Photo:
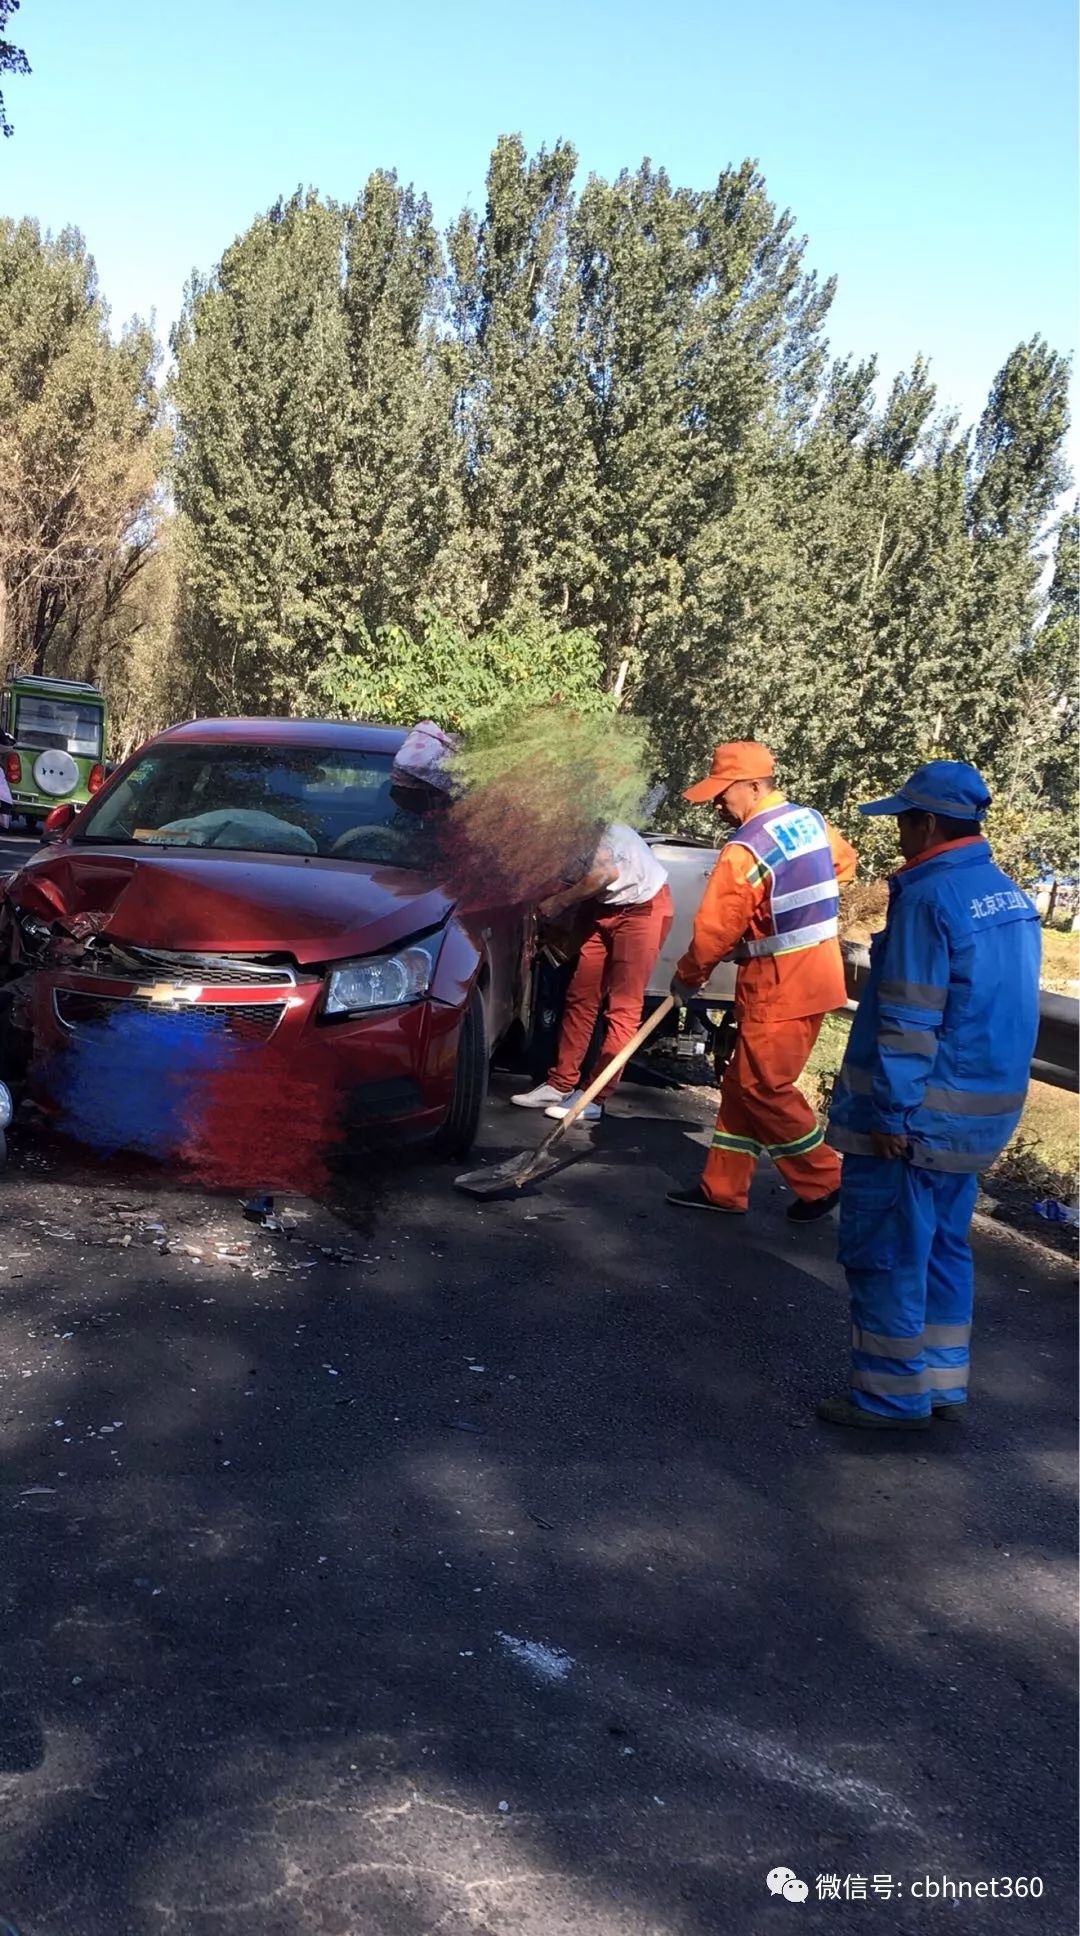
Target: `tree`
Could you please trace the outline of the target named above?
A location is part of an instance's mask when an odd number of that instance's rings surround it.
[[[451,347],[449,360],[456,376],[456,414],[463,464],[465,521],[461,533],[474,589],[475,620],[480,623],[511,617],[525,608],[555,609],[567,623],[586,622],[573,594],[591,571],[596,521],[576,350],[573,292],[567,281],[567,238],[576,154],[562,141],[529,161],[519,136],[501,138],[491,156],[484,217],[463,213],[449,234]]]
[[[337,595],[352,545],[347,468],[350,410],[349,347],[341,294],[345,217],[341,209],[299,192],[261,218],[227,251],[213,278],[194,281],[173,345],[178,363],[172,392],[179,422],[174,482],[184,525],[180,537],[192,657],[206,697],[217,709],[241,710],[255,698],[287,711],[344,627]]]
[[[460,513],[460,462],[453,431],[452,376],[441,353],[436,322],[441,253],[427,202],[378,172],[351,210],[301,193],[276,206],[231,247],[212,279],[193,283],[182,322],[174,337],[179,438],[174,479],[184,523],[181,554],[193,649],[209,699],[230,709],[258,702],[303,710],[328,658],[389,624],[412,624],[427,602],[456,602],[453,542]]]
[[[939,418],[928,366],[920,359],[877,406],[873,364],[840,364],[829,373],[816,414],[787,442],[773,434],[745,475],[740,495],[719,528],[714,567],[721,600],[702,642],[686,652],[664,728],[665,751],[680,780],[711,737],[753,734],[775,746],[786,782],[858,833],[860,850],[872,866],[891,859],[891,835],[859,823],[857,801],[891,789],[925,758],[945,755],[973,760],[998,790],[1042,801],[1049,734],[1073,734],[1074,722],[1055,711],[1037,640],[1042,523],[1063,482],[1063,361],[1038,344],[1020,347],[998,379],[973,454],[953,420]],[[684,726],[689,695],[707,723],[697,747],[687,747]],[[1048,806],[1039,805],[1039,838],[1029,852],[1028,869],[1049,838]],[[1010,760],[1021,744],[1027,751],[1014,780]],[[701,815],[684,822],[706,829]]]
[[[995,801],[991,819],[996,851],[1003,865],[1025,878],[1048,871],[1077,874],[1080,812],[1076,750],[1078,712],[1076,678],[1080,632],[1080,521],[1075,504],[1059,523],[1046,613],[1020,657],[1009,694],[1010,730],[994,764]]]
[[[751,162],[725,170],[710,189],[682,188],[651,163],[575,191],[575,152],[563,141],[530,157],[518,136],[502,137],[491,156],[483,214],[462,213],[441,245],[426,198],[378,171],[349,208],[298,194],[260,218],[192,292],[176,341],[178,625],[190,654],[191,688],[213,707],[310,711],[328,706],[404,719],[426,710],[457,722],[489,712],[502,690],[607,704],[618,674],[624,708],[650,721],[659,766],[684,827],[714,825],[675,804],[714,739],[758,735],[776,747],[787,783],[852,828],[876,864],[855,805],[938,752],[975,760],[1003,800],[1038,800],[1040,853],[1063,826],[1074,719],[1065,690],[1074,624],[1059,586],[1042,614],[1046,528],[1064,484],[1066,361],[1035,336],[1007,358],[974,434],[940,411],[929,363],[921,356],[881,394],[874,358],[829,364],[824,333],[833,288],[805,272],[803,241]]]
[[[51,238],[30,221],[0,220],[0,663],[14,662],[26,670],[62,669],[93,609],[116,606],[154,547],[157,484],[165,453],[154,374],[157,352],[151,332],[136,322],[114,343],[92,261],[77,230]]]
[[[895,381],[881,410],[874,406],[872,365],[837,370],[825,408],[794,452],[784,491],[784,519],[795,553],[784,626],[782,687],[774,696],[783,740],[804,782],[825,809],[850,825],[854,798],[917,764],[951,723],[964,687],[958,656],[958,626],[967,566],[964,451],[953,424],[935,418],[936,392],[922,359]]]
[[[439,330],[444,259],[427,198],[399,185],[395,174],[376,171],[345,221],[344,305],[350,396],[346,459],[350,492],[348,552],[343,562],[343,592],[352,597],[360,624],[370,633],[388,624],[412,624],[425,600],[454,609],[461,603],[462,586],[453,542],[462,517],[462,467],[454,431],[454,377]]]
[[[162,515],[151,549],[134,575],[125,574],[122,555],[101,586],[98,601],[91,605],[63,663],[63,674],[100,685],[109,698],[110,756],[119,761],[164,725],[189,716],[193,710],[190,678],[183,648],[183,626],[178,622],[175,519]]]
[[[32,71],[24,50],[16,46],[8,39],[6,29],[11,16],[19,10],[20,0],[0,0],[0,76],[6,74],[27,75]],[[0,91],[0,134],[9,138],[14,130],[6,116],[3,93]]]
[[[1043,532],[1069,480],[1064,450],[1068,424],[1068,361],[1036,337],[1014,349],[997,375],[976,436],[969,481],[970,587],[963,619],[964,634],[972,641],[970,741],[977,757],[992,764],[1008,743],[1014,714],[1016,682],[1024,674],[1024,658],[1040,613],[1040,581],[1044,573]]]
[[[832,294],[802,272],[802,247],[789,216],[777,214],[752,163],[724,173],[711,192],[680,190],[648,162],[610,185],[593,179],[582,194],[572,246],[580,287],[591,437],[599,482],[600,569],[589,615],[606,640],[610,662],[642,652],[650,670],[639,703],[651,710],[674,667],[661,647],[685,627],[699,633],[716,607],[715,561],[724,526],[756,461],[764,456],[761,427],[799,409],[814,384],[819,332]]]

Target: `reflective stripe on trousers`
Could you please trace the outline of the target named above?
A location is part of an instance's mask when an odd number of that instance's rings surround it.
[[[856,1405],[883,1414],[918,1416],[928,1414],[934,1402],[962,1403],[966,1399],[974,1275],[967,1236],[978,1188],[975,1176],[927,1171],[904,1162],[848,1154],[844,1162],[840,1220],[840,1258],[847,1275],[851,1297],[852,1337],[851,1395]]]
[[[808,1201],[831,1194],[840,1184],[840,1160],[824,1146],[824,1134],[805,1098],[794,1085],[807,1061],[821,1027],[822,1016],[771,1023],[744,1017],[740,1022],[735,1051],[722,1079],[720,1109],[701,1184],[708,1199],[729,1209],[746,1209],[751,1179],[760,1154],[768,1153],[797,1194]]]
[[[794,1157],[808,1153],[825,1143],[824,1130],[818,1125],[812,1130],[788,1142],[764,1143],[752,1138],[734,1135],[720,1128],[715,1129],[712,1141],[712,1148],[749,1154],[757,1158],[766,1153],[775,1161],[783,1157]]]

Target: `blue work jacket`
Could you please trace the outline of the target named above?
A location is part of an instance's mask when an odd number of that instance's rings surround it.
[[[852,1025],[846,1056],[835,1085],[826,1141],[843,1153],[873,1154],[870,1131],[908,1136],[911,1162],[921,1168],[964,1173],[987,1170],[1012,1136],[1024,1105],[1039,1022],[1041,928],[1033,903],[993,862],[988,842],[981,839],[952,844],[892,876],[887,926],[872,942],[869,978]]]

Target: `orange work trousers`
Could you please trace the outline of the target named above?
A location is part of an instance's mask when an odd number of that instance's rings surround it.
[[[713,1202],[741,1210],[747,1208],[750,1183],[760,1154],[768,1154],[799,1197],[812,1202],[840,1188],[840,1159],[824,1142],[824,1133],[805,1098],[794,1086],[816,1042],[824,1016],[772,1021],[740,1018],[736,1049],[722,1079],[720,1108],[713,1141],[702,1180],[703,1191]]]
[[[582,1080],[583,1065],[605,997],[606,1025],[600,1059],[607,1062],[627,1044],[640,1026],[648,983],[673,921],[674,907],[670,889],[666,883],[650,901],[627,907],[591,904],[587,910],[589,926],[566,997],[556,1063],[547,1076],[550,1084],[564,1093],[574,1091]],[[618,1083],[618,1076],[601,1091],[598,1101],[604,1102]]]

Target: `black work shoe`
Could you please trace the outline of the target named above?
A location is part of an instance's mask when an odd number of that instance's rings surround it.
[[[798,1199],[787,1208],[786,1215],[788,1220],[797,1223],[812,1222],[827,1217],[837,1206],[840,1199],[840,1192],[838,1188],[824,1197],[812,1200]]]
[[[692,1189],[680,1191],[668,1191],[666,1201],[672,1206],[714,1211],[727,1215],[744,1215],[747,1211],[742,1207],[715,1202],[706,1195],[701,1185],[697,1184]]]
[[[966,1423],[967,1409],[967,1402],[932,1402],[932,1419],[955,1425]]]
[[[910,1416],[885,1415],[870,1411],[858,1405],[847,1394],[822,1401],[817,1407],[817,1417],[826,1423],[860,1429],[879,1430],[921,1430],[930,1428],[930,1415]]]

